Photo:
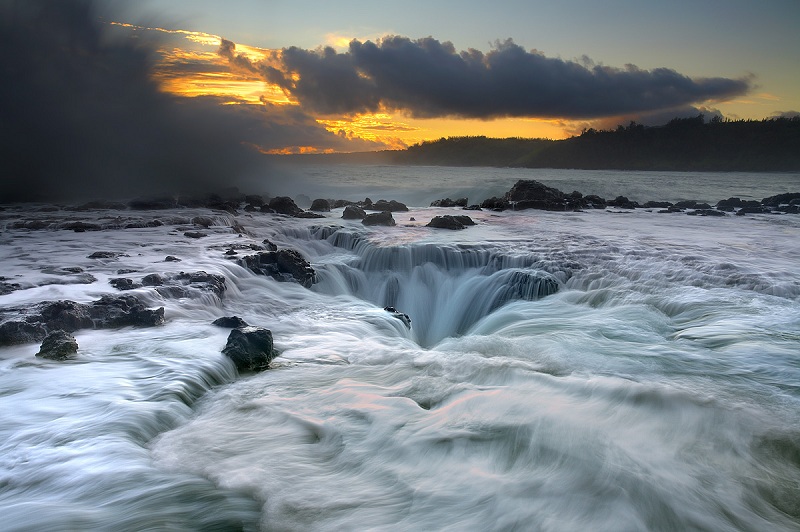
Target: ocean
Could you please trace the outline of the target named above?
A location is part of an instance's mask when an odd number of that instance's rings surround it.
[[[468,197],[471,204],[506,192],[519,179],[535,179],[564,191],[646,201],[753,199],[800,190],[800,174],[676,173],[422,167],[289,165],[275,167],[265,192],[358,200],[395,199],[409,204],[410,212],[395,212],[396,227],[366,227],[335,209],[318,220],[242,211],[235,215],[206,209],[69,211],[36,205],[8,205],[0,213],[1,280],[16,288],[0,295],[0,310],[59,300],[89,303],[116,291],[109,280],[202,271],[225,276],[222,297],[200,287],[169,294],[144,285],[129,291],[151,308],[165,307],[164,326],[75,331],[79,352],[67,362],[37,359],[38,342],[0,347],[0,530],[127,530],[731,530],[799,530],[800,521],[800,214],[704,217],[646,209],[573,212],[480,211],[427,207],[434,199]],[[280,356],[262,373],[240,373],[222,352],[229,330],[210,324],[218,317],[234,315],[271,330]],[[233,260],[264,240],[300,252],[317,272],[311,288],[254,274]],[[467,214],[478,224],[458,232],[424,227],[434,215]],[[103,230],[78,232],[57,228],[67,220],[98,224]],[[383,308],[388,305],[411,317],[411,328]],[[191,223],[196,216],[211,219],[208,228]],[[183,235],[197,229],[208,235],[197,240]],[[105,258],[88,258],[95,251],[112,252]]]

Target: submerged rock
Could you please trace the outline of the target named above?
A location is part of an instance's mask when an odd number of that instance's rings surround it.
[[[225,347],[221,351],[233,361],[239,371],[260,371],[268,368],[269,364],[277,355],[273,347],[273,340],[271,331],[265,328],[248,326],[234,329],[230,333]]]
[[[411,329],[411,318],[407,314],[399,312],[396,308],[391,306],[388,306],[383,309],[392,315],[392,316],[401,321],[405,324],[408,329]]]
[[[49,334],[44,338],[39,351],[35,356],[52,360],[65,360],[77,353],[78,348],[78,344],[74,336],[67,332],[62,330],[58,330]]]
[[[385,211],[378,213],[372,213],[367,215],[363,218],[362,223],[367,226],[373,226],[377,225],[388,226],[395,226],[396,223],[392,216],[391,212],[387,211]]]

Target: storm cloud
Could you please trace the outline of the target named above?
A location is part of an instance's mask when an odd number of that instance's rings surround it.
[[[296,106],[228,105],[217,97],[184,98],[162,92],[153,76],[160,57],[157,52],[160,42],[152,36],[113,28],[106,23],[118,16],[121,3],[102,4],[81,0],[0,0],[0,198],[0,202],[105,198],[127,198],[143,195],[209,192],[237,184],[259,182],[268,190],[269,170],[260,152],[294,146],[314,146],[345,151],[376,149],[383,146],[365,141],[354,141],[329,132]]]
[[[314,51],[293,47],[283,49],[280,55],[284,72],[279,76],[274,69],[263,73],[269,81],[279,84],[305,107],[319,113],[332,114],[374,112],[382,106],[393,109],[402,109],[417,117],[463,117],[474,118],[527,117],[585,119],[660,111],[708,101],[725,100],[749,92],[751,80],[715,77],[694,79],[667,68],[644,70],[632,65],[618,68],[546,57],[540,53],[527,51],[510,40],[499,42],[487,53],[472,49],[458,53],[450,42],[441,42],[431,37],[415,40],[400,36],[383,38],[377,43],[352,40],[346,53],[328,47]]]

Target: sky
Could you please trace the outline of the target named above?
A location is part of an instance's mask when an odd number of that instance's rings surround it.
[[[137,188],[193,186],[258,171],[261,153],[347,152],[392,149],[449,136],[473,135],[562,139],[588,128],[605,129],[632,121],[656,126],[678,116],[719,115],[733,119],[758,119],[796,114],[800,109],[800,31],[800,4],[797,0],[656,2],[617,0],[510,1],[300,2],[261,0],[136,0],[0,0],[0,144],[5,175],[19,176],[0,184],[0,197],[32,197],[44,188],[68,196],[78,181],[99,194],[134,194]]]

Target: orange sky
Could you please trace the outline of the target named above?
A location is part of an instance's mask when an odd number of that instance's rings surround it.
[[[135,31],[155,31],[173,36],[161,49],[161,58],[154,75],[164,91],[184,97],[209,96],[221,97],[231,104],[263,105],[265,101],[278,106],[297,106],[297,102],[288,97],[281,88],[250,72],[234,69],[217,52],[222,40],[220,36],[184,30],[168,30],[160,28],[144,28],[122,23],[114,24]],[[555,120],[516,118],[488,120],[457,118],[439,118],[425,119],[415,118],[401,111],[383,109],[379,113],[368,114],[315,116],[316,122],[332,133],[348,139],[362,139],[377,142],[376,149],[400,149],[420,142],[449,136],[480,135],[490,137],[517,137],[563,139],[581,130],[581,124]],[[269,61],[270,56],[280,54],[280,50],[269,50],[236,43],[236,54],[243,54],[253,62]],[[311,146],[288,146],[282,149],[269,150],[278,153],[295,153],[319,151],[331,151]],[[203,65],[204,68],[183,68],[189,65]]]

